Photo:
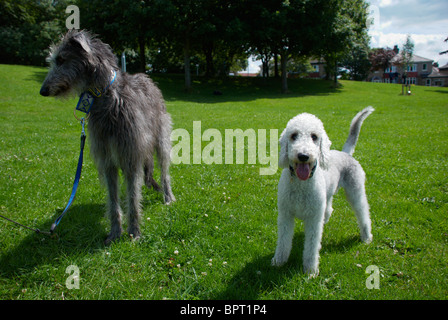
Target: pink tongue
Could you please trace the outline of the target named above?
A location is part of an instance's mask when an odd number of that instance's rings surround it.
[[[302,163],[297,165],[296,171],[297,177],[302,180],[306,180],[309,178],[310,172],[310,167],[308,163]]]

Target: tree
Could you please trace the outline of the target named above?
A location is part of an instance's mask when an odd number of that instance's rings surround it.
[[[250,53],[262,61],[262,77],[269,77],[269,61],[275,56],[274,52],[276,52],[278,48],[278,43],[275,41],[279,33],[279,28],[277,18],[282,1],[274,0],[265,1],[261,2],[257,0],[246,0],[244,6],[240,12],[242,18],[245,25],[245,32],[247,45]]]
[[[246,9],[246,2],[234,0],[216,0],[214,1],[205,1],[204,7],[202,11],[207,11],[205,19],[208,21],[202,24],[198,34],[198,40],[202,47],[202,53],[205,57],[205,64],[206,68],[205,73],[207,77],[219,75],[227,75],[236,60],[247,58],[247,47],[245,39],[247,33],[244,24],[241,20],[242,15],[241,12]]]
[[[325,15],[326,25],[323,34],[326,38],[324,44],[320,49],[327,64],[327,77],[332,77],[335,85],[337,85],[337,80],[339,68],[344,60],[349,62],[351,56],[356,52],[361,60],[358,61],[352,60],[352,67],[360,67],[365,68],[365,55],[368,47],[367,22],[367,5],[365,1],[361,0],[337,0],[332,3],[330,8],[326,7]],[[366,70],[361,70],[362,74]]]
[[[241,34],[238,19],[236,19],[235,7],[238,1],[202,0],[165,0],[172,13],[165,18],[169,23],[163,33],[171,42],[181,47],[184,59],[185,85],[185,91],[191,90],[191,73],[190,66],[192,53],[204,52],[206,63],[206,73],[210,76],[214,76],[214,52],[219,50],[221,62],[221,68],[228,71],[232,63],[231,62],[236,55],[241,53],[241,49],[237,49],[240,39],[239,34]]]
[[[280,55],[281,65],[282,93],[286,93],[288,89],[287,79],[288,73],[287,67],[290,60],[295,57],[313,55],[326,58],[327,66],[327,72],[334,76],[335,82],[337,78],[338,63],[356,46],[366,46],[368,39],[366,30],[367,4],[362,0],[316,0],[312,1],[300,0],[293,0],[277,1],[273,0],[268,2],[269,6],[267,10],[260,9],[254,11],[262,13],[253,15],[259,18],[253,22],[258,28],[251,42],[252,46],[262,56],[268,57],[272,52]],[[250,8],[256,8],[255,4]]]
[[[275,13],[272,18],[273,25],[278,27],[272,31],[272,44],[273,52],[280,54],[281,76],[281,93],[288,93],[288,86],[287,79],[288,75],[287,68],[288,62],[295,56],[308,56],[319,44],[317,34],[324,23],[322,13],[325,6],[331,5],[332,0],[327,1],[321,0],[310,1],[300,0],[284,0]]]
[[[352,47],[344,57],[341,62],[341,66],[346,69],[347,69],[350,75],[350,79],[357,81],[362,81],[366,79],[368,75],[371,68],[371,64],[369,60],[369,50],[368,45],[359,44]]]
[[[311,64],[310,61],[309,57],[305,56],[298,56],[288,61],[287,66],[288,73],[291,74],[292,72],[293,77],[304,77],[308,76],[308,74],[315,71],[315,70]],[[271,62],[271,69],[275,69],[275,65]]]
[[[171,13],[167,5],[167,1],[161,0],[136,1],[132,0],[115,0],[113,4],[105,6],[103,0],[78,0],[78,4],[81,12],[81,27],[86,28],[99,35],[103,41],[111,45],[118,54],[128,48],[138,48],[139,56],[139,64],[138,71],[145,72],[147,66],[146,51],[147,47],[157,48],[158,44],[164,40],[160,35],[164,33],[168,24],[167,18]]]
[[[18,0],[4,0],[0,2],[0,41],[2,45],[2,50],[0,50],[0,60],[3,63],[10,63],[30,65],[46,65],[45,59],[48,54],[48,48],[50,44],[59,38],[61,34],[65,32],[65,9],[68,4],[67,0],[56,1],[44,0],[40,1]]]
[[[412,40],[410,35],[407,35],[406,41],[403,45],[403,47],[401,51],[401,57],[400,62],[403,67],[403,72],[406,76],[408,70],[410,67],[412,62],[413,56],[414,44]]]
[[[380,70],[384,71],[391,66],[391,61],[393,57],[397,54],[394,50],[390,49],[378,48],[374,49],[373,48],[369,54],[369,60],[371,64],[371,71],[375,71]]]

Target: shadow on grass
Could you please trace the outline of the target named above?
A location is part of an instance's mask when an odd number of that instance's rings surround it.
[[[209,79],[198,77],[193,79],[192,90],[188,93],[183,90],[183,78],[178,75],[154,75],[152,77],[162,91],[166,101],[183,101],[203,103],[208,104],[238,101],[250,101],[258,99],[284,99],[308,96],[323,96],[340,93],[343,86],[341,85],[335,88],[331,81],[306,79],[288,79],[288,85],[289,91],[285,94],[281,94],[281,80],[274,78],[265,79],[257,77],[258,78],[233,77]]]
[[[254,78],[242,77],[207,78],[203,77],[193,77],[192,88],[188,93],[184,89],[184,76],[179,74],[153,74],[149,75],[161,90],[166,101],[182,101],[203,103],[208,104],[238,101],[249,101],[266,98],[271,99],[293,98],[307,96],[324,96],[339,93],[343,87],[341,83],[338,87],[334,87],[333,81],[306,79],[288,79],[288,84],[289,92],[285,94],[281,94],[281,78],[271,78],[266,79],[259,77]],[[49,70],[38,69],[33,71],[31,75],[26,80],[33,81],[42,84]]]
[[[448,90],[426,90],[424,91],[431,92],[435,92],[444,94],[448,94]]]
[[[105,231],[100,222],[104,215],[104,205],[98,204],[81,204],[79,205],[73,205],[62,220],[56,229],[53,236],[41,234],[37,234],[30,231],[30,235],[17,244],[14,249],[7,252],[2,252],[0,259],[0,274],[8,277],[20,274],[25,274],[33,271],[36,266],[57,263],[60,257],[73,256],[104,247],[103,242],[106,236]],[[43,231],[48,231],[51,225],[57,217],[61,214],[62,210],[58,210],[53,217],[38,227]],[[11,229],[12,234],[15,229]]]
[[[257,258],[250,262],[230,280],[225,290],[216,294],[210,299],[215,300],[257,300],[263,292],[270,292],[276,288],[280,288],[294,277],[298,275],[305,279],[309,279],[307,275],[303,273],[302,263],[303,255],[302,257],[304,242],[304,233],[300,232],[294,236],[291,254],[287,263],[281,267],[275,267],[271,266],[271,260],[274,253]],[[328,245],[323,245],[320,254],[335,252],[344,252],[360,242],[359,237],[355,236],[344,239],[340,242],[333,242]]]
[[[242,270],[235,274],[228,284],[225,290],[216,294],[210,299],[215,300],[256,300],[262,292],[268,292],[288,281],[293,275],[302,273],[302,255],[304,239],[304,233],[301,232],[293,237],[293,248],[288,261],[283,267],[275,267],[271,266],[271,260],[275,252],[259,257],[246,264]]]

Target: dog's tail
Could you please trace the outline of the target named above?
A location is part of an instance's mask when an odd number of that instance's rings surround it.
[[[349,135],[345,144],[342,151],[349,154],[349,155],[353,155],[355,148],[359,135],[363,121],[374,111],[373,107],[369,106],[358,113],[353,119],[350,126],[350,130]]]

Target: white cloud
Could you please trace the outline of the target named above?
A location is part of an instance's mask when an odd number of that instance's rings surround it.
[[[371,47],[392,47],[396,44],[401,49],[403,44],[406,40],[406,35],[410,35],[415,45],[414,50],[414,54],[427,58],[432,59],[442,65],[448,63],[448,54],[439,56],[439,52],[448,50],[448,43],[444,42],[448,35],[448,17],[445,15],[448,10],[448,1],[442,0],[367,0],[371,5],[371,15],[375,18],[375,22],[368,32],[371,36]]]
[[[444,41],[447,36],[442,34],[410,34],[411,38],[414,43],[414,54],[433,60],[441,65],[448,63],[448,54],[444,55],[439,55],[439,52],[448,50],[448,44]],[[377,32],[372,34],[371,43],[371,47],[387,47],[392,48],[397,44],[400,50],[401,50],[406,40],[407,34],[399,33],[389,33]]]
[[[382,7],[386,7],[392,5],[392,3],[395,1],[389,0],[380,0],[378,4],[378,6]]]

